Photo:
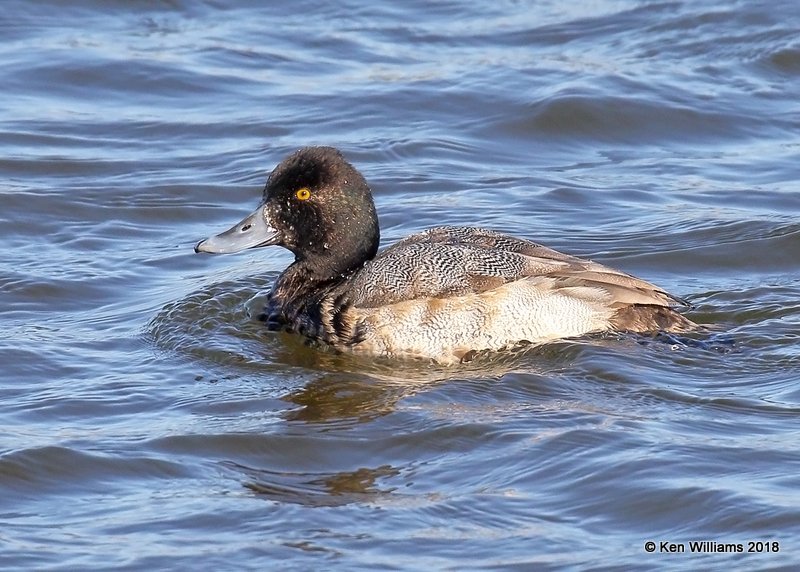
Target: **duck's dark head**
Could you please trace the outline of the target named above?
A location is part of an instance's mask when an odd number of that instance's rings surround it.
[[[330,279],[356,269],[376,255],[379,239],[378,222],[370,190],[363,176],[333,147],[307,147],[297,151],[283,160],[270,175],[264,190],[262,203],[254,212],[225,232],[202,241],[196,245],[195,252],[228,253],[269,245],[280,245],[293,252],[297,263],[304,265],[312,277],[323,280]]]

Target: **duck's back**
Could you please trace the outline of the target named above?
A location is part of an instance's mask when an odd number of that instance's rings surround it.
[[[652,331],[661,330],[684,331],[694,325],[670,308],[683,302],[647,282],[597,263],[563,254],[535,243],[479,228],[457,227],[438,227],[411,236],[386,249],[354,275],[346,285],[347,321],[358,328],[358,340],[353,349],[390,355],[417,355],[443,361],[453,361],[472,351],[495,350],[522,342],[536,343],[605,330]]]

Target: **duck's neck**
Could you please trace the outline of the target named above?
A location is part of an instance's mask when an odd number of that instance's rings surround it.
[[[336,227],[336,231],[331,233],[326,241],[316,242],[301,250],[294,250],[295,260],[291,267],[296,275],[304,277],[306,281],[314,283],[333,281],[350,275],[362,267],[364,263],[374,258],[378,249],[379,233],[376,224],[370,228]]]
[[[316,298],[318,294],[324,294],[347,279],[355,272],[363,266],[367,259],[362,258],[346,262],[323,256],[315,257],[296,257],[295,261],[283,272],[276,282],[273,290],[280,293],[287,300]]]
[[[290,267],[295,275],[310,283],[323,283],[337,280],[350,275],[355,271],[363,266],[366,261],[374,257],[374,253],[368,257],[363,254],[343,257],[341,252],[335,252],[336,246],[324,245],[328,252],[314,253],[301,256],[296,256],[295,261]]]
[[[281,278],[292,282],[297,288],[313,290],[331,283],[338,283],[349,276],[356,270],[362,266],[363,261],[356,266],[337,264],[331,264],[329,260],[306,258],[304,259],[297,259],[282,274]]]

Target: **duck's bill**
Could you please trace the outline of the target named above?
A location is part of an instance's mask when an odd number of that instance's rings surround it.
[[[268,214],[265,207],[262,206],[225,232],[208,238],[199,242],[195,247],[195,252],[200,253],[224,254],[237,252],[247,249],[276,244],[280,239],[278,231],[269,224]]]

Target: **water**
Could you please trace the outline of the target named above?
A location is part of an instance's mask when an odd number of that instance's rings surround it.
[[[800,388],[800,195],[799,16],[794,2],[650,1],[439,3],[344,2],[329,5],[195,2],[8,1],[0,17],[0,201],[0,301],[0,423],[0,568],[9,570],[204,569],[374,570],[469,569],[794,569],[800,562]],[[288,152],[308,144],[336,144],[373,185],[385,243],[442,222],[488,226],[624,269],[692,301],[692,318],[711,325],[712,333],[698,341],[609,337],[564,342],[451,369],[366,361],[313,350],[291,336],[267,333],[247,316],[291,257],[277,248],[228,257],[194,256],[193,242],[229,225],[255,206],[267,172]],[[695,539],[743,544],[744,553],[689,553]],[[748,541],[768,541],[769,553],[748,553]],[[682,555],[661,552],[662,540],[685,546]]]

